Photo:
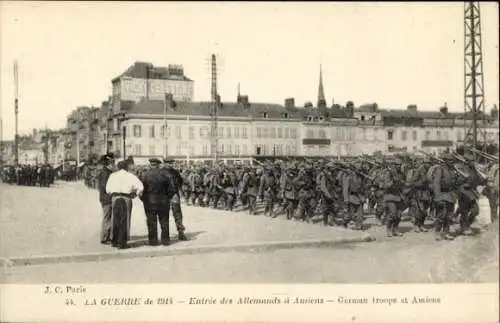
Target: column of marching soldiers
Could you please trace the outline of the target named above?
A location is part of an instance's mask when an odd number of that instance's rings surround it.
[[[386,227],[387,237],[401,236],[400,223],[405,213],[410,219],[415,232],[426,232],[430,228],[424,224],[429,219],[437,240],[452,240],[456,234],[472,234],[471,226],[480,212],[478,202],[481,194],[488,198],[491,221],[498,219],[499,184],[498,157],[482,153],[484,164],[475,163],[471,155],[461,156],[454,153],[446,153],[439,157],[423,153],[423,155],[385,156],[364,156],[350,160],[286,161],[267,162],[252,166],[248,165],[229,166],[222,164],[212,167],[201,165],[177,166],[183,178],[181,193],[186,204],[195,206],[232,211],[239,209],[247,210],[250,215],[258,214],[258,202],[264,205],[264,215],[272,217],[284,215],[284,219],[309,222],[320,222],[328,226],[336,225],[357,230],[365,230],[366,213],[375,215],[380,224]],[[38,181],[45,184],[53,182],[54,172],[47,167],[20,167],[15,171],[16,176],[12,177],[12,169],[8,169],[9,178],[15,178],[18,185],[26,185]],[[99,166],[90,165],[81,173],[87,187],[96,188]],[[137,166],[135,171],[140,179],[149,166]],[[456,232],[450,232],[454,222],[460,226]]]

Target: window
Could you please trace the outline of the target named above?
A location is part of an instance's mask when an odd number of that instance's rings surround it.
[[[189,139],[194,139],[195,137],[194,132],[194,128],[193,126],[189,126]]]
[[[243,154],[246,155],[247,153],[247,146],[245,145],[243,145],[242,149],[243,147]]]
[[[283,137],[282,128],[278,128],[277,131],[277,136],[278,138],[282,138]]]
[[[437,131],[436,133],[436,137],[439,141],[441,139],[441,135],[440,131]]]
[[[227,144],[227,151],[228,155],[232,155],[232,145],[231,144]]]
[[[289,128],[285,128],[284,131],[285,135],[285,139],[288,139],[289,137]]]
[[[285,147],[286,151],[286,155],[291,155],[291,149],[290,145],[287,144]]]
[[[312,116],[308,116],[307,119],[307,121],[312,122],[313,121],[313,117]]]
[[[291,149],[292,147],[292,155],[295,155],[293,156],[297,155],[297,147],[293,145],[292,145]]]
[[[176,129],[176,137],[177,139],[181,139],[181,130],[180,126],[176,126],[175,131]]]
[[[286,120],[289,116],[289,114],[288,113],[284,113],[284,117]]]
[[[457,137],[458,141],[462,141],[462,133],[459,129],[459,131],[457,131]]]
[[[257,127],[256,130],[256,136],[257,138],[261,138],[262,136],[262,131],[260,127]]]
[[[407,139],[407,131],[402,131],[402,132],[401,136],[403,141],[406,141]]]
[[[150,145],[149,148],[149,155],[154,156],[155,154],[155,145]]]
[[[324,129],[320,129],[319,132],[319,137],[321,138],[325,138],[327,137],[326,132]]]
[[[429,140],[430,138],[430,131],[426,131],[425,136],[426,140]]]
[[[194,154],[194,146],[189,146],[189,152],[190,156],[193,156]]]
[[[135,147],[135,150],[134,155],[141,156],[142,154],[142,145],[140,144],[135,144],[134,149]]]
[[[240,137],[240,133],[239,129],[240,131],[239,127],[235,127],[234,130],[234,136],[235,138],[239,138]]]
[[[177,144],[176,147],[176,155],[181,155],[182,153],[182,149],[181,144]]]
[[[202,149],[203,151],[203,155],[206,156],[208,155],[208,144],[204,144]]]
[[[244,127],[242,129],[242,138],[245,139],[247,138],[247,129],[248,128]]]
[[[141,137],[142,135],[142,130],[141,125],[134,125],[133,128],[133,136],[136,137]]]
[[[220,144],[219,150],[221,154],[224,154],[224,144]]]
[[[271,129],[270,127],[270,137],[272,138],[276,138],[276,128],[272,127]]]
[[[361,117],[361,121],[365,121],[365,117],[363,114]]]
[[[415,130],[413,131],[412,132],[412,139],[413,141],[417,141],[418,139],[417,135],[417,131]]]
[[[263,127],[262,130],[262,137],[264,138],[268,138],[269,136],[269,128],[265,127]]]
[[[152,125],[150,127],[150,138],[155,138],[155,127],[156,126]]]
[[[238,155],[240,154],[240,147],[237,143],[235,146],[235,154]]]
[[[269,118],[269,113],[268,112],[264,112],[263,115],[264,118]]]
[[[387,132],[387,136],[388,140],[393,140],[394,131],[392,130],[388,130]]]
[[[312,129],[308,129],[306,132],[306,138],[314,138],[314,133]]]
[[[222,138],[223,136],[224,138],[224,129],[223,127],[219,127],[218,130],[218,136]]]
[[[227,138],[231,138],[232,132],[231,134],[231,129],[233,128],[229,127],[226,129],[226,136]]]
[[[290,137],[293,139],[295,139],[297,135],[297,132],[295,128],[291,128],[293,129],[290,129]]]

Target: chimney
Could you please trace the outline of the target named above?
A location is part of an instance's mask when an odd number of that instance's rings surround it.
[[[407,106],[407,111],[416,112],[418,111],[417,105],[412,104]]]
[[[440,111],[441,115],[446,116],[448,114],[448,110],[446,102],[443,107],[441,107],[439,111]]]
[[[499,110],[497,106],[498,105],[494,105],[490,112],[491,117],[496,120],[498,121],[499,115]]]
[[[346,104],[346,108],[345,106],[344,110],[347,117],[352,118],[354,115],[354,103],[352,101],[348,101]]]
[[[295,103],[294,98],[286,98],[285,101],[285,108],[293,108],[295,107]]]
[[[239,97],[239,101],[238,103],[242,104],[244,108],[247,108],[249,105],[249,99],[248,95],[240,95]]]
[[[175,107],[175,103],[173,99],[173,95],[170,93],[166,93],[165,96],[165,98],[167,109],[173,109]]]

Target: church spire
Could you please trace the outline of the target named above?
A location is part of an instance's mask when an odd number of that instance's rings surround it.
[[[322,72],[322,66],[320,63],[319,85],[318,92],[318,99],[317,106],[318,108],[323,107],[327,104],[326,103],[323,85]]]

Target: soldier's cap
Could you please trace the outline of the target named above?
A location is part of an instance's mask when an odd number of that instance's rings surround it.
[[[165,159],[164,157],[163,162],[165,164],[171,164],[175,162],[173,159]]]
[[[104,157],[111,159],[115,159],[114,153],[110,152],[109,152],[103,156],[106,156]]]
[[[150,160],[149,158],[149,163],[152,164],[158,165],[162,163],[161,162],[158,158],[151,158]]]

